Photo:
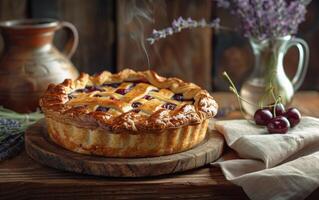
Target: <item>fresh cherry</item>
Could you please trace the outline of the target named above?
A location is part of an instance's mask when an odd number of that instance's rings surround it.
[[[301,115],[298,109],[296,108],[289,108],[285,114],[283,115],[289,120],[291,127],[297,126],[296,125],[300,122],[301,118]]]
[[[289,127],[290,127],[290,124],[287,118],[283,116],[278,116],[274,118],[268,123],[267,128],[269,133],[282,133],[282,134],[287,132]]]
[[[276,116],[280,116],[284,115],[284,114],[286,111],[284,105],[281,103],[277,103],[279,104],[274,105],[268,108],[271,112],[272,113],[274,113],[274,107],[275,105],[275,112]]]
[[[257,125],[267,125],[273,117],[272,111],[271,113],[270,110],[265,108],[262,109],[259,109],[255,112],[254,116],[254,120]]]
[[[166,102],[168,103],[163,104],[162,107],[166,109],[173,110],[175,109],[177,105],[172,103]]]

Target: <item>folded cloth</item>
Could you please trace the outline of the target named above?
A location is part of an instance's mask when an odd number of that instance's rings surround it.
[[[298,125],[291,129],[285,134],[269,134],[266,128],[254,125],[245,120],[233,120],[217,121],[215,124],[215,129],[224,135],[227,144],[231,148],[238,154],[239,158],[226,159],[222,157],[212,165],[221,167],[226,179],[242,187],[248,196],[252,199],[281,199],[297,200],[304,199],[312,192],[319,187],[319,119],[311,117],[303,117]]]

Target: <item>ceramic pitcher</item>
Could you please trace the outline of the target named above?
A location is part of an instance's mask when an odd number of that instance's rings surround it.
[[[286,36],[263,40],[250,39],[250,42],[255,59],[254,66],[252,72],[241,88],[241,96],[250,103],[243,101],[242,102],[243,107],[247,114],[253,116],[254,112],[260,107],[263,107],[273,103],[277,100],[279,100],[285,105],[290,103],[295,93],[300,87],[305,77],[307,71],[309,56],[309,48],[307,44],[303,39],[294,37],[288,35]],[[284,58],[288,50],[293,46],[297,47],[299,54],[299,62],[295,76],[290,80],[287,76],[284,69]]]
[[[0,28],[4,44],[3,50],[0,60],[0,105],[14,110],[20,112],[28,112],[35,111],[38,106],[38,99],[46,89],[49,83],[59,83],[68,78],[74,79],[78,76],[78,72],[70,60],[76,49],[78,44],[78,33],[74,25],[67,22],[59,21],[52,19],[25,19],[6,21],[0,23]],[[68,38],[63,50],[59,51],[53,44],[53,39],[56,31],[65,29],[68,34]]]

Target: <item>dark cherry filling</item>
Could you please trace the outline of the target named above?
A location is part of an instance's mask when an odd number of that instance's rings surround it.
[[[159,90],[157,89],[152,89],[151,92],[159,92]]]
[[[168,103],[163,104],[162,107],[166,109],[173,110],[175,109],[177,105],[176,104],[167,102]]]
[[[86,91],[84,92],[90,92],[97,91],[101,91],[99,92],[106,91],[98,86],[86,86],[85,89]]]
[[[174,94],[172,98],[173,99],[179,101],[183,101],[184,99],[183,94]]]
[[[129,89],[118,89],[114,92],[122,95],[124,95],[129,92]]]
[[[69,101],[70,100],[74,98],[75,97],[71,94],[73,93],[68,94]]]
[[[110,108],[102,106],[98,106],[98,109],[97,107],[96,111],[107,112]]]
[[[142,98],[149,100],[153,99],[155,98],[149,95],[146,95]]]
[[[121,84],[122,83],[105,83],[101,85],[104,86],[115,88],[119,87]]]
[[[133,102],[131,106],[134,108],[136,108],[142,105],[142,103],[138,102]]]
[[[104,86],[116,88],[120,86],[122,84],[120,83],[105,83],[101,85]],[[142,80],[133,80],[135,81],[131,81],[129,82],[133,84],[130,86],[131,88],[135,86],[140,83],[147,83],[146,81]]]
[[[136,113],[140,112],[140,109],[133,109],[132,111]]]
[[[132,90],[132,88],[136,86],[137,84],[138,83],[133,83],[133,84],[128,87],[129,88],[123,89],[118,89],[114,92],[122,95],[126,95],[125,94]]]
[[[82,89],[78,89],[74,91],[78,93],[83,93],[83,92],[87,93],[95,91],[99,91],[101,92],[105,90],[103,89],[98,86],[86,86],[86,87]]]
[[[85,89],[78,89],[73,92],[79,93],[81,93],[85,92]]]

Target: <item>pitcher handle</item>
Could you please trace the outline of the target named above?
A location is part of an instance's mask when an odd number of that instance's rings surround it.
[[[68,39],[64,47],[63,53],[69,58],[73,57],[72,56],[75,52],[78,46],[79,40],[78,32],[75,26],[72,24],[68,22],[63,21],[61,22],[60,23],[60,27],[58,28],[64,29],[67,31],[68,35]]]
[[[297,38],[292,38],[286,49],[287,51],[290,47],[295,46],[296,46],[299,52],[299,60],[297,70],[292,80],[293,88],[294,86],[294,91],[296,91],[299,89],[303,82],[307,71],[309,60],[309,48],[307,44],[303,39]]]

